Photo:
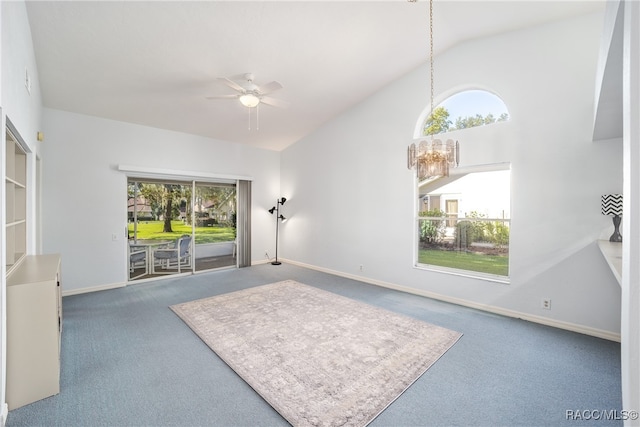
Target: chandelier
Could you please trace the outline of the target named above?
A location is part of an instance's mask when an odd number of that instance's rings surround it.
[[[430,179],[449,175],[450,168],[456,167],[459,162],[459,143],[450,139],[445,142],[439,139],[433,139],[428,140],[424,140],[417,144],[413,143],[408,148],[408,169],[416,169],[416,174],[419,180]]]
[[[417,144],[413,143],[408,147],[407,154],[407,165],[409,169],[415,169],[417,174],[418,180],[431,179],[449,175],[450,168],[457,167],[459,163],[459,142],[449,139],[444,142],[439,139],[435,139],[431,133],[430,139],[421,141]],[[433,0],[429,0],[429,32],[430,54],[430,118],[433,122],[434,104],[434,64],[433,41]],[[416,0],[407,0],[410,2],[416,2]]]

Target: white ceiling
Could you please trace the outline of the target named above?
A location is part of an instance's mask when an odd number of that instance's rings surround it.
[[[278,150],[285,148],[392,81],[414,69],[428,59],[428,1],[387,1],[98,1],[28,1],[27,5],[44,105],[53,108]],[[454,1],[436,0],[434,4],[434,41],[436,54],[463,41],[602,9],[606,1]],[[253,116],[250,130],[248,110],[235,100],[206,100],[205,96],[233,94],[231,89],[217,81],[217,77],[235,76],[252,72],[258,85],[277,80],[284,88],[271,95],[290,103],[288,108],[259,107],[259,130]]]

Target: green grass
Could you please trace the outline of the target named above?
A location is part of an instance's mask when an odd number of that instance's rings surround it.
[[[191,235],[192,229],[191,224],[184,224],[181,220],[172,221],[172,233],[167,233],[163,232],[163,221],[142,221],[138,222],[137,233],[137,238],[141,240],[174,240],[185,234]],[[195,227],[195,243],[198,244],[224,242],[234,241],[234,232],[232,227],[221,227],[213,226],[211,227]],[[129,223],[128,226],[130,236],[132,237],[134,227],[133,223]]]
[[[464,252],[427,249],[420,249],[418,263],[439,266],[504,276],[508,276],[508,256],[485,255],[481,254]]]

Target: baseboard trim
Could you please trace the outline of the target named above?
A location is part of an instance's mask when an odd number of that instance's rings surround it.
[[[8,414],[8,403],[4,402],[1,407],[0,412],[0,416],[1,426],[3,427],[6,425]]]
[[[617,342],[621,341],[620,334],[608,331],[572,323],[521,312],[500,307],[436,293],[417,289],[405,286],[338,271],[287,259],[283,259],[280,261],[290,264],[366,283],[382,287],[425,297],[475,309],[491,313],[519,319],[539,324],[595,337]]]
[[[0,411],[0,416],[1,426],[4,427],[6,424],[7,419],[8,415],[8,405],[5,401],[5,403],[3,403]]]
[[[65,290],[62,291],[62,297],[68,296],[88,293],[106,290],[121,288],[127,286],[127,282],[119,282],[121,283],[116,283],[96,286],[77,289]]]

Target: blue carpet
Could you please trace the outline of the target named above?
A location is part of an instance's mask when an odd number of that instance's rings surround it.
[[[63,303],[61,393],[9,412],[7,426],[282,426],[289,424],[207,347],[168,307],[174,304],[287,279],[294,280],[464,333],[462,339],[370,425],[374,426],[540,426],[623,425],[620,420],[572,420],[567,411],[605,411],[614,416],[621,413],[620,344],[386,289],[290,265],[273,266],[269,264],[236,270],[228,270],[132,285],[125,288],[65,297]]]

